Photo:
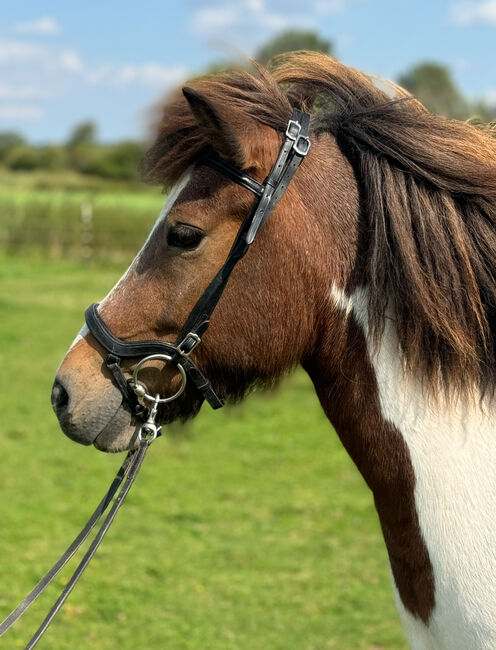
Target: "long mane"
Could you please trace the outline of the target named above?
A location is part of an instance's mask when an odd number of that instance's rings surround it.
[[[369,314],[373,339],[378,343],[384,330],[386,315],[394,319],[399,342],[408,370],[427,378],[433,386],[462,391],[478,386],[482,391],[494,390],[496,377],[496,145],[493,130],[434,115],[402,89],[391,84],[388,92],[367,76],[319,53],[299,52],[277,58],[270,72],[257,65],[258,74],[239,71],[199,79],[190,84],[240,118],[251,118],[282,132],[294,105],[313,112],[312,130],[315,138],[325,133],[335,137],[341,150],[353,166],[362,199],[360,264],[365,265],[359,280],[370,288]],[[166,105],[157,140],[144,161],[149,176],[166,183],[172,182],[206,145],[184,99],[178,94]]]

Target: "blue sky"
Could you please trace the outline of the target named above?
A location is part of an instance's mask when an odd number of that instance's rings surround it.
[[[449,63],[459,87],[469,96],[483,98],[496,103],[496,0],[304,0],[160,0],[89,0],[79,3],[62,0],[0,0],[0,130],[15,129],[36,142],[63,141],[75,123],[92,118],[98,123],[101,138],[106,141],[143,136],[146,131],[148,110],[168,90],[214,61],[241,53],[252,55],[260,44],[282,29],[296,26],[313,29],[334,41],[337,56],[345,63],[377,75],[393,78],[415,63],[428,60]]]

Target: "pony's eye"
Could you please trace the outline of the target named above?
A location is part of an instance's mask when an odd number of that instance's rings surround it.
[[[178,223],[171,227],[167,235],[167,244],[170,246],[187,250],[191,250],[197,247],[200,243],[205,235],[205,233],[200,229],[196,227],[182,223]]]

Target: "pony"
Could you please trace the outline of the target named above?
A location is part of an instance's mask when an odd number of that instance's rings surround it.
[[[224,261],[253,198],[247,190],[197,161],[210,148],[260,182],[266,177],[274,161],[294,106],[311,114],[311,150],[252,247],[233,272],[201,344],[191,354],[221,397],[238,400],[253,386],[268,386],[300,363],[310,376],[324,411],[373,494],[391,566],[394,596],[409,642],[414,650],[487,650],[496,648],[496,414],[494,396],[496,381],[496,143],[491,129],[433,115],[401,88],[373,79],[325,55],[298,51],[278,58],[269,70],[255,64],[255,72],[235,71],[198,78],[168,99],[158,122],[156,139],[142,162],[146,177],[170,189],[169,197],[148,239],[123,277],[100,304],[99,313],[114,335],[129,341],[144,339],[174,340],[200,295]],[[111,453],[136,445],[136,423],[103,361],[106,352],[84,326],[58,370],[51,399],[63,430],[73,440]],[[152,363],[140,375],[153,394],[175,392],[179,379],[167,365]],[[201,401],[189,386],[179,399],[159,409],[160,422],[191,418],[198,412]],[[136,362],[127,360],[122,369],[129,376]]]

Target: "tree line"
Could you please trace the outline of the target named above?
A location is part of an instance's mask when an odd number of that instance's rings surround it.
[[[110,145],[98,142],[96,125],[90,120],[76,126],[63,145],[34,146],[16,132],[0,132],[0,164],[14,171],[43,169],[50,170],[70,169],[83,174],[89,174],[111,179],[135,180],[138,175],[139,161],[146,147],[143,142],[129,140]],[[483,101],[473,101],[467,98],[456,85],[449,67],[435,62],[424,62],[412,67],[398,78],[397,82],[418,98],[430,111],[455,119],[474,119],[484,122],[496,121],[496,108]],[[286,30],[261,47],[254,57],[264,65],[275,55],[290,51],[305,49],[335,55],[333,42],[311,31]],[[225,64],[211,66],[208,71],[215,72],[230,66]],[[234,65],[246,65],[234,61]]]
[[[121,179],[132,180],[138,177],[138,163],[144,151],[144,143],[137,141],[125,141],[110,145],[99,143],[97,139],[97,128],[92,120],[76,125],[65,144],[55,145],[34,146],[23,139],[21,135],[11,132],[0,133],[0,163],[9,169],[15,171],[31,171],[39,169],[54,171],[70,169],[80,173],[94,175],[110,179]]]

